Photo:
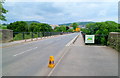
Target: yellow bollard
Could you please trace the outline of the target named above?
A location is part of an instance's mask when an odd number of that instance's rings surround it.
[[[51,68],[53,68],[55,66],[54,61],[54,56],[50,56],[49,61],[48,67]]]

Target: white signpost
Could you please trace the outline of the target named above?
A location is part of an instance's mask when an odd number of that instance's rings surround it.
[[[85,43],[94,43],[95,41],[94,42],[95,36],[96,35],[85,35]]]

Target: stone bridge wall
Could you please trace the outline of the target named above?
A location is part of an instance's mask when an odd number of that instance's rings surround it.
[[[0,29],[0,42],[8,42],[12,40],[13,40],[13,31],[12,30],[4,29]]]
[[[115,49],[120,52],[120,32],[111,32],[109,33],[108,42],[109,46]]]

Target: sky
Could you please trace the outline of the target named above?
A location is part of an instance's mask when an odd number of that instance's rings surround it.
[[[79,1],[77,0],[71,1],[73,0],[68,1],[62,0],[64,1],[53,1],[47,0],[46,2],[41,0],[22,0],[7,0],[3,5],[5,9],[7,9],[9,11],[6,15],[6,17],[7,21],[2,23],[11,23],[17,21],[38,21],[43,23],[54,24],[72,23],[73,22],[84,22],[89,21],[98,22],[109,21],[113,21],[118,22],[118,1],[116,0],[102,0],[98,1],[92,0],[91,1],[85,0],[84,1],[80,0]]]

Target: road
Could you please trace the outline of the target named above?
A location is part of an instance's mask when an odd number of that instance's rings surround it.
[[[19,45],[3,48],[2,58],[3,60],[2,64],[3,66],[2,68],[3,76],[117,76],[118,74],[118,52],[115,51],[115,50],[105,46],[88,46],[84,45],[83,40],[81,36],[81,33],[80,35],[74,44],[70,45],[71,46],[66,46],[72,39],[76,37],[79,33],[72,33],[74,34],[63,35],[51,38],[45,39],[27,43],[24,43]],[[55,67],[52,69],[47,67],[48,63],[49,56],[51,56],[51,55],[55,57]]]
[[[51,69],[47,68],[48,60],[51,55],[55,57],[55,60],[60,59],[58,58],[62,53],[63,48],[64,49],[66,44],[72,40],[76,35],[79,35],[76,33],[72,34],[62,35],[61,36],[45,39],[32,42],[22,44],[9,47],[5,48],[2,49],[3,53],[2,51],[2,71],[3,76],[45,76],[49,73]]]

